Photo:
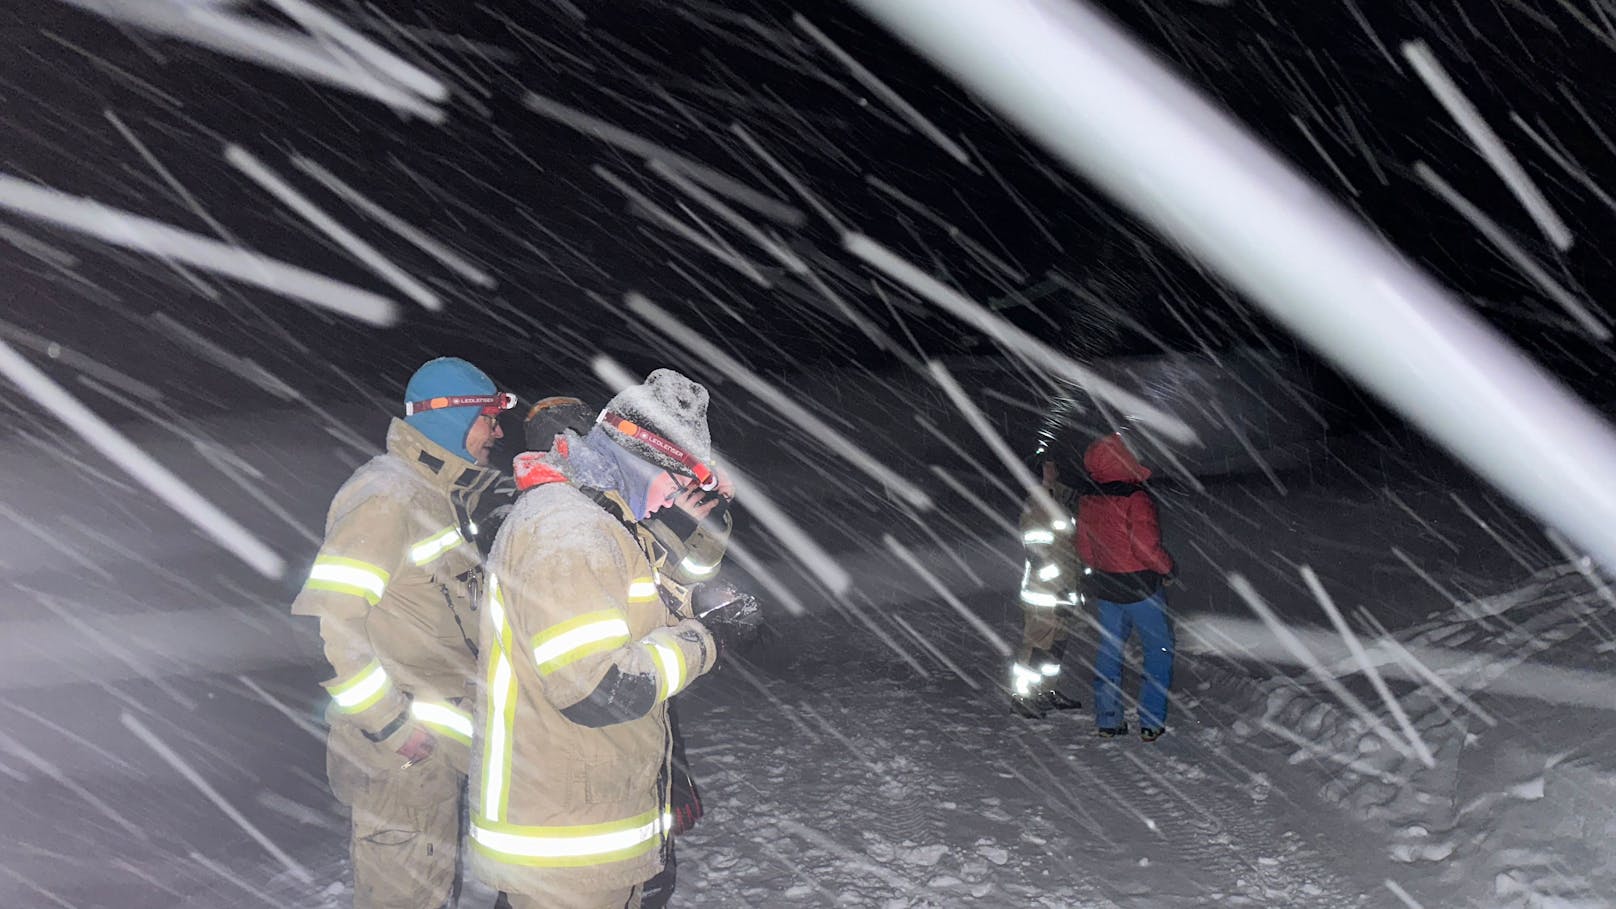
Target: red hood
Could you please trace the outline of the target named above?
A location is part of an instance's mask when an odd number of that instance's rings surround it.
[[[1142,482],[1150,478],[1152,472],[1143,466],[1126,446],[1119,434],[1112,434],[1093,443],[1084,454],[1084,466],[1092,479],[1098,483],[1125,482]]]
[[[522,492],[537,486],[552,483],[563,483],[567,481],[566,476],[545,460],[548,453],[531,451],[518,454],[513,460],[513,470],[517,487]]]

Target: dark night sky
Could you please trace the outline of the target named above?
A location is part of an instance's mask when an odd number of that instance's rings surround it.
[[[842,3],[464,2],[327,2],[405,57],[446,77],[460,91],[445,127],[404,120],[380,104],[166,39],[118,28],[52,0],[37,0],[2,12],[0,169],[205,234],[210,227],[164,186],[105,114],[109,110],[247,247],[398,298],[388,286],[326,241],[223,159],[223,145],[237,142],[448,299],[443,314],[410,308],[402,325],[379,331],[249,288],[203,276],[213,300],[164,265],[2,214],[0,223],[72,255],[64,267],[0,242],[14,326],[162,389],[220,407],[272,400],[173,340],[176,322],[317,396],[370,393],[390,401],[414,364],[437,352],[469,356],[521,392],[575,386],[590,353],[601,349],[640,370],[669,354],[617,308],[625,290],[641,289],[755,367],[773,372],[797,362],[894,366],[896,361],[794,279],[765,291],[642,217],[591,168],[602,165],[664,206],[681,198],[636,160],[522,107],[520,95],[530,89],[641,134],[801,207],[798,198],[724,130],[739,121],[846,220],[984,301],[1043,284],[1050,271],[1094,294],[1081,300],[1063,290],[1006,314],[1083,355],[1228,346],[1260,336],[1287,350],[1285,336],[1029,145],[926,64]],[[1412,174],[1421,159],[1511,232],[1560,279],[1598,305],[1612,270],[1599,242],[1611,225],[1612,205],[1560,166],[1509,118],[1516,112],[1602,191],[1616,168],[1616,151],[1601,132],[1614,100],[1604,77],[1615,41],[1598,18],[1579,19],[1554,2],[1363,3],[1364,24],[1349,3],[1153,0],[1102,4],[1281,151],[1572,382],[1592,389],[1609,360]],[[1568,255],[1557,254],[1400,56],[1398,42],[1423,38],[1531,173],[1578,238]],[[785,233],[868,319],[931,354],[985,352],[989,346],[899,292],[887,307],[818,218]],[[289,155],[305,154],[395,213],[488,266],[500,283],[492,295],[464,282],[349,208],[290,166]],[[963,137],[1041,219],[1036,224],[994,178],[967,172],[866,92],[790,20],[799,10],[951,135]],[[1010,276],[961,251],[948,224],[1006,263]],[[719,229],[755,262],[765,258],[731,231]],[[281,23],[267,3],[246,8]],[[378,24],[376,9],[410,30]],[[1401,68],[1369,38],[1368,24]]]

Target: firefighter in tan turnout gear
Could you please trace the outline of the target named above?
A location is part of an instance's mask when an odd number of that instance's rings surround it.
[[[489,559],[489,599],[481,617],[483,649],[478,666],[485,689],[478,705],[479,745],[473,763],[471,830],[474,869],[514,909],[615,909],[639,906],[644,883],[662,870],[674,820],[670,806],[671,738],[665,702],[715,665],[721,649],[735,645],[736,626],[723,615],[692,618],[688,599],[663,600],[682,587],[662,583],[667,557],[641,521],[664,502],[651,498],[666,471],[701,489],[716,490],[719,482],[711,469],[706,389],[672,370],[657,370],[641,384],[616,395],[586,435],[567,431],[543,460],[518,468],[525,490],[501,528]]]
[[[1057,451],[1043,446],[1034,460],[1040,470],[1043,495],[1029,495],[1018,523],[1026,559],[1018,598],[1023,618],[1023,639],[1010,670],[1012,709],[1026,718],[1042,718],[1048,711],[1081,707],[1081,703],[1060,690],[1062,663],[1073,620],[1082,601],[1080,590],[1084,569],[1075,546],[1077,492],[1059,481]]]
[[[328,772],[334,795],[352,809],[352,859],[356,909],[439,909],[451,897],[458,859],[460,792],[469,763],[477,647],[477,611],[483,580],[471,512],[498,474],[485,468],[493,443],[502,436],[497,415],[515,401],[464,360],[440,358],[421,366],[406,387],[404,418],[391,421],[384,453],[360,467],[337,493],[329,509],[325,538],[292,613],[317,617],[333,676],[323,684],[329,693]]]

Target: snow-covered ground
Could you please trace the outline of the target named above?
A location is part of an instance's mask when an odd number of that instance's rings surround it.
[[[690,690],[684,723],[709,815],[679,847],[683,906],[1599,906],[1616,904],[1616,729],[1609,696],[1615,614],[1603,589],[1486,494],[1424,454],[1343,442],[1339,461],[1279,475],[1283,489],[1261,474],[1210,479],[1204,492],[1164,489],[1170,544],[1180,555],[1185,588],[1174,593],[1181,653],[1169,734],[1158,742],[1095,739],[1086,710],[1028,723],[1007,712],[999,642],[1015,642],[1016,542],[967,503],[952,501],[934,537],[889,527],[917,557],[925,577],[883,548],[838,548],[857,593],[834,603],[784,564],[774,568],[809,609],[799,617],[774,609],[772,645]],[[88,496],[87,479],[55,468],[9,476],[6,502],[34,519],[10,549],[0,650],[0,804],[6,804],[0,906],[141,909],[344,905],[345,826],[323,783],[314,629],[285,615],[289,587],[256,577],[113,478]],[[313,552],[304,533],[357,453],[312,424],[243,436],[235,450],[254,465],[256,489],[287,507],[286,520],[257,523],[295,561]],[[1298,574],[1308,564],[1347,616],[1409,721],[1406,729],[1372,685]],[[1240,571],[1342,687],[1331,691],[1261,624],[1227,581]],[[223,503],[245,509],[254,498],[197,459],[186,473]],[[174,460],[197,447],[147,436],[142,443]],[[1081,645],[1067,670],[1085,702]],[[93,463],[65,446],[63,464]]]

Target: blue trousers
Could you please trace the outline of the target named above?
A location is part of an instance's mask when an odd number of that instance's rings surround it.
[[[1096,600],[1101,637],[1095,663],[1094,698],[1096,725],[1101,728],[1115,728],[1124,724],[1121,691],[1124,646],[1135,628],[1139,631],[1143,652],[1143,673],[1140,690],[1139,721],[1141,727],[1164,727],[1168,708],[1168,691],[1171,685],[1174,660],[1175,641],[1163,593],[1159,590],[1150,597],[1137,602],[1120,604],[1104,600]]]

